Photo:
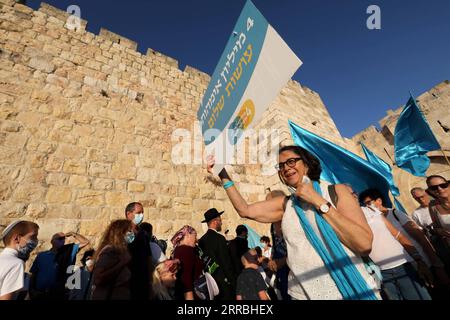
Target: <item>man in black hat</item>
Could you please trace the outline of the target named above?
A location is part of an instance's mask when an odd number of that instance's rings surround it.
[[[231,257],[227,245],[225,237],[219,233],[222,229],[222,223],[221,216],[224,211],[220,212],[215,208],[213,208],[204,213],[205,220],[201,223],[207,223],[208,227],[208,231],[199,239],[199,245],[202,251],[215,262],[220,265],[212,275],[217,283],[220,292],[216,299],[220,300],[235,300],[235,286],[236,276],[234,273]]]

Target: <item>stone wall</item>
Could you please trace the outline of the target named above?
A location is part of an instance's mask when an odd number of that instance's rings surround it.
[[[75,230],[91,239],[95,245],[107,224],[113,219],[124,217],[124,207],[131,201],[143,202],[147,221],[154,223],[156,236],[166,239],[184,224],[191,224],[202,233],[205,227],[201,223],[203,212],[212,206],[225,211],[225,226],[233,235],[235,226],[245,221],[238,218],[223,190],[205,182],[206,170],[199,165],[174,165],[171,160],[172,132],[177,128],[192,129],[198,106],[208,83],[209,76],[189,66],[180,71],[177,61],[149,48],[146,56],[136,52],[136,43],[103,29],[98,36],[87,31],[84,27],[74,32],[65,27],[67,14],[44,3],[38,12],[8,0],[0,0],[0,224],[5,225],[15,219],[30,219],[40,223],[40,239],[48,240],[54,232]],[[264,197],[264,187],[237,169],[236,179],[245,196],[253,201]],[[251,223],[259,232],[267,234],[268,226]]]
[[[145,219],[153,224],[157,236],[166,239],[184,224],[192,224],[201,234],[207,226],[200,224],[203,212],[212,206],[225,211],[224,227],[233,235],[237,224],[248,223],[261,234],[268,234],[268,226],[240,219],[222,189],[205,181],[206,175],[202,164],[176,165],[172,162],[172,148],[178,141],[172,141],[172,133],[177,127],[193,131],[197,110],[210,78],[207,74],[188,66],[180,71],[177,61],[150,48],[145,55],[136,51],[137,43],[103,28],[98,35],[86,31],[86,20],[78,30],[68,30],[67,13],[44,3],[35,11],[12,0],[0,0],[0,224],[5,225],[18,218],[36,221],[40,226],[41,250],[48,248],[48,239],[57,231],[76,231],[90,238],[95,246],[105,227],[111,220],[124,217],[124,207],[131,201],[142,201],[145,211]],[[281,133],[281,144],[291,143],[287,119],[362,156],[359,140],[388,162],[393,150],[390,139],[398,110],[382,120],[382,133],[372,126],[351,140],[342,137],[318,94],[294,81],[290,81],[265,113],[257,129],[278,129]],[[267,189],[283,189],[276,174],[264,176],[261,165],[253,164],[244,166],[232,165],[233,177],[245,199],[252,202],[264,199]],[[449,125],[450,84],[445,82],[419,97],[435,133],[448,152],[448,134],[443,128]],[[416,181],[401,170],[398,182],[408,209],[414,205],[407,195],[407,190]],[[449,169],[437,155],[429,172],[442,172]],[[274,166],[269,160],[264,166]]]

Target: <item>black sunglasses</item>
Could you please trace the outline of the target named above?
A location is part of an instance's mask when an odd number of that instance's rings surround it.
[[[275,164],[275,169],[279,171],[283,170],[284,166],[285,165],[286,165],[291,168],[294,168],[296,164],[296,162],[302,160],[302,158],[291,158],[285,161],[286,162],[281,162],[276,165]]]
[[[447,181],[447,182],[436,185],[430,186],[429,185],[428,190],[436,192],[437,190],[438,192],[438,188],[444,189],[448,188],[449,184],[449,181]]]

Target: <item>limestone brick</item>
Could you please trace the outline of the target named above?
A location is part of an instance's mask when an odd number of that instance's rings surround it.
[[[81,30],[69,30],[67,23],[68,12],[43,3],[38,11],[9,0],[0,0],[0,41],[2,45],[0,60],[0,224],[9,223],[11,219],[26,217],[41,224],[40,236],[46,247],[52,234],[58,231],[77,231],[89,237],[95,247],[110,220],[123,218],[123,209],[129,202],[140,201],[144,204],[146,221],[153,223],[156,236],[168,239],[185,223],[194,226],[201,236],[206,226],[200,223],[206,210],[212,207],[225,211],[224,226],[231,230],[245,221],[261,234],[268,234],[268,226],[240,219],[229,201],[223,189],[205,181],[206,173],[202,165],[175,165],[172,161],[172,132],[178,128],[192,129],[198,107],[210,80],[210,76],[190,66],[180,71],[178,61],[151,48],[144,56],[136,50],[138,43],[103,28],[98,35],[86,31],[86,21],[82,20]],[[289,119],[347,149],[362,155],[358,142],[363,141],[389,164],[393,156],[392,135],[401,109],[392,110],[380,123],[381,131],[370,128],[350,139],[342,137],[318,93],[294,81],[289,81],[256,125],[256,129],[279,130],[282,144],[292,143],[287,121]],[[445,152],[450,153],[449,126],[450,83],[445,81],[418,97],[423,111]],[[233,178],[247,202],[261,201],[265,196],[266,188],[283,189],[276,174],[264,176],[260,165],[233,166]],[[394,168],[404,205],[410,210],[415,205],[408,195],[409,188],[424,182]],[[430,154],[432,164],[428,173],[448,174],[449,168],[438,152]],[[268,160],[265,167],[274,166]]]

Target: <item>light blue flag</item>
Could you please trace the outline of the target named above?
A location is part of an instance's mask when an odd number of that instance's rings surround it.
[[[260,246],[260,235],[253,229],[248,225],[246,224],[244,224],[248,231],[248,239],[247,237],[248,243],[248,247],[251,249],[255,248],[258,246]]]
[[[386,205],[391,206],[389,196],[390,184],[383,175],[368,162],[355,154],[335,144],[308,131],[289,121],[291,134],[295,144],[305,149],[313,154],[320,160],[322,168],[321,179],[334,184],[347,183],[351,185],[354,191],[361,192],[370,188],[375,188],[381,191],[388,203]]]
[[[400,193],[398,188],[395,184],[392,173],[392,169],[389,164],[388,164],[371,151],[362,143],[361,142],[361,146],[363,150],[368,162],[376,169],[382,174],[389,183],[391,192],[394,196],[398,196]]]
[[[395,157],[396,165],[406,171],[416,176],[425,177],[430,164],[430,160],[426,155],[427,152],[441,149],[441,148],[422,113],[416,103],[415,99],[411,96],[399,117],[395,130],[394,138],[395,152]]]

